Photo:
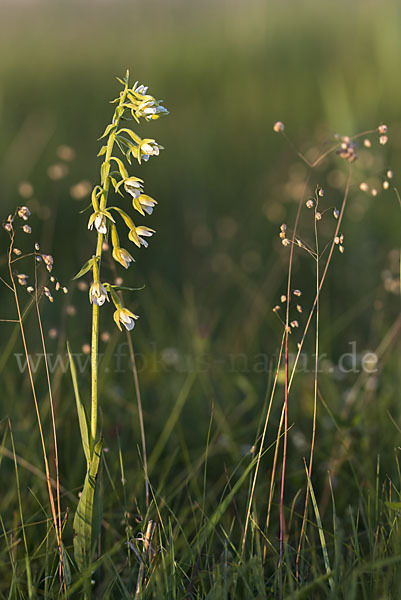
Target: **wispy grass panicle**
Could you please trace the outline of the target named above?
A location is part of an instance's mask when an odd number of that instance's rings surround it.
[[[369,187],[365,182],[353,181],[361,176],[354,174],[353,166],[358,158],[357,140],[364,136],[364,147],[369,149],[373,147],[368,136],[379,133],[379,145],[385,145],[388,140],[388,129],[386,125],[352,136],[336,136],[329,148],[321,153],[312,161],[296,149],[286,134],[284,124],[278,120],[273,127],[274,131],[283,135],[299,157],[308,166],[308,171],[291,232],[285,223],[280,228],[280,238],[283,246],[289,248],[287,284],[287,292],[281,296],[281,304],[285,303],[285,317],[281,318],[279,303],[272,309],[284,326],[284,349],[280,353],[277,369],[278,374],[282,358],[284,362],[284,398],[281,418],[277,435],[277,447],[283,429],[283,441],[280,492],[280,559],[279,564],[281,572],[285,553],[285,546],[288,534],[286,529],[284,508],[287,459],[288,429],[288,415],[290,407],[290,392],[299,359],[313,317],[315,314],[315,329],[314,352],[315,360],[314,373],[312,430],[309,463],[307,467],[308,484],[306,488],[304,510],[296,560],[296,577],[299,578],[299,561],[307,524],[308,502],[312,488],[310,483],[311,479],[317,427],[317,401],[319,393],[318,375],[319,371],[318,358],[320,350],[319,331],[319,307],[321,294],[334,251],[337,247],[339,253],[344,254],[344,236],[341,229],[352,186],[360,183],[360,190],[368,191]],[[315,296],[306,321],[300,326],[299,317],[294,318],[294,309],[301,315],[304,309],[299,303],[293,308],[291,291],[293,284],[295,250],[305,251],[315,262]],[[342,202],[340,207],[330,205],[330,193],[326,194],[320,182],[313,183],[313,179],[322,175],[315,170],[324,160],[328,161],[332,155],[336,155],[347,163],[347,171],[344,182]],[[301,219],[303,206],[312,210],[313,220],[313,242],[303,241],[300,231],[304,226]],[[300,332],[296,339],[297,349],[294,364],[289,368],[288,357],[291,340],[290,335],[299,328]],[[323,234],[321,228],[323,222],[328,218],[334,219],[330,234],[326,226]],[[385,182],[391,180],[392,172],[387,171]],[[273,482],[276,465],[276,460],[273,466],[272,482]],[[310,189],[314,184],[315,190],[312,196]],[[270,494],[268,513],[270,512],[271,498]],[[389,188],[389,184],[383,186],[384,191]],[[280,577],[282,595],[282,573]],[[377,195],[377,189],[372,195]],[[296,296],[301,293],[297,290]]]

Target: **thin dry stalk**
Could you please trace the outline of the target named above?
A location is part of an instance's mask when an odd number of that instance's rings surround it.
[[[283,333],[277,365],[274,378],[272,390],[270,396],[268,408],[264,424],[258,455],[257,462],[256,462],[254,475],[252,483],[251,491],[248,503],[248,507],[242,541],[241,550],[241,558],[243,556],[246,538],[250,517],[256,483],[258,475],[261,458],[263,453],[264,443],[267,431],[268,422],[269,422],[272,405],[277,383],[281,361],[283,351],[284,337]]]
[[[145,534],[143,537],[143,558],[142,558],[139,570],[136,589],[135,596],[135,600],[139,598],[143,584],[145,572],[145,554],[149,565],[152,562],[155,555],[155,550],[153,549],[152,542],[155,532],[157,523],[153,520],[149,520],[147,526]]]
[[[127,330],[126,334],[128,345],[131,364],[134,380],[137,403],[141,437],[142,450],[145,479],[145,487],[146,509],[149,510],[149,484],[148,473],[147,456],[146,441],[144,425],[142,405],[140,389],[135,357],[132,341],[132,338]]]
[[[289,315],[291,300],[291,287],[293,260],[296,237],[300,216],[302,206],[303,206],[307,190],[312,173],[312,170],[310,170],[304,186],[303,192],[299,202],[293,231],[288,268],[286,309],[285,330],[285,344],[284,348],[285,362],[285,382],[284,405],[284,432],[283,453],[281,479],[280,500],[280,534],[279,538],[280,548],[280,567],[282,566],[283,556],[283,544],[285,533],[284,502],[285,476],[286,467],[287,445],[288,411],[289,377],[288,353],[289,349],[290,315]]]
[[[10,243],[8,255],[8,264],[9,272],[17,313],[27,367],[30,384],[33,396],[35,409],[38,425],[42,448],[49,499],[56,536],[59,554],[61,568],[64,573],[62,550],[61,531],[61,523],[58,519],[54,499],[53,493],[46,447],[36,391],[29,355],[25,332],[18,294],[12,267],[12,256],[15,234],[14,229],[10,233]],[[65,576],[62,577],[64,590],[66,594],[66,587]],[[37,294],[38,292],[36,287],[36,302],[38,302]],[[59,498],[59,486],[57,489],[58,500]]]
[[[318,384],[319,343],[319,276],[319,243],[316,214],[317,208],[315,204],[314,232],[315,238],[316,262],[316,319],[315,342],[315,354],[314,377],[313,410],[312,435],[309,461],[309,465],[307,469],[307,477],[311,481],[316,431],[317,406]],[[304,511],[296,559],[296,578],[299,579],[299,562],[303,538],[305,530],[310,490],[308,484],[306,491]]]

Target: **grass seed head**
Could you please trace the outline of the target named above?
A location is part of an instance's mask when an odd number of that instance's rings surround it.
[[[273,130],[278,133],[282,132],[285,130],[285,126],[284,125],[281,121],[276,121],[273,127]]]

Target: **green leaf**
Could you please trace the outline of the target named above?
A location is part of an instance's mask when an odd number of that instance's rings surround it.
[[[99,213],[100,214],[104,215],[105,217],[114,223],[115,223],[115,221],[111,214],[109,213],[109,209],[104,209],[106,210],[100,210]]]
[[[124,165],[120,159],[116,157],[110,157],[110,160],[114,160],[117,164],[121,175],[123,179],[127,179],[129,177],[128,174],[128,173]]]
[[[99,536],[101,529],[103,510],[103,506],[100,485],[96,485],[94,495],[93,506],[92,527],[92,531],[91,542],[93,547],[97,540]]]
[[[104,132],[100,138],[98,138],[98,142],[99,141],[107,136],[112,130],[116,128],[116,125],[112,123],[106,127],[106,128]]]
[[[78,383],[76,368],[70,348],[69,342],[67,340],[67,351],[69,360],[74,391],[78,416],[82,444],[87,464],[89,468],[90,458],[89,431],[88,420],[84,405],[83,404],[80,397]]]
[[[63,564],[64,573],[64,577],[67,589],[70,587],[71,583],[71,571],[67,552],[64,545],[62,541],[61,543],[61,548]]]
[[[83,266],[79,272],[73,277],[73,280],[75,280],[79,278],[85,274],[93,268],[93,257],[87,261]]]
[[[105,145],[103,145],[97,155],[97,157],[100,157],[106,154],[107,150],[107,146]]]
[[[401,510],[401,502],[385,502],[386,506],[391,509],[396,510]]]
[[[118,119],[123,115],[124,111],[124,107],[122,106],[118,106],[115,111],[115,118]]]
[[[104,161],[101,166],[101,180],[103,184],[106,178],[107,172],[107,171],[109,167],[109,161]]]
[[[83,490],[78,505],[73,522],[74,538],[73,542],[74,548],[74,556],[78,569],[82,572],[90,565],[93,545],[93,536],[98,526],[99,518],[99,507],[94,511],[94,503],[95,491],[98,486],[97,477],[100,461],[101,451],[104,439],[100,439],[95,446],[91,462],[86,476]]]
[[[77,214],[82,214],[88,210],[93,208],[92,202],[91,204],[90,204],[85,208],[78,212],[80,213]]]
[[[137,145],[141,144],[142,140],[140,136],[138,135],[132,130],[128,128],[122,128],[116,132],[116,135],[119,136],[121,132],[127,133],[131,138]]]
[[[137,288],[131,287],[119,286],[115,285],[111,285],[110,287],[118,291],[140,291],[144,289],[145,289],[145,285],[142,286]]]
[[[130,217],[121,209],[119,207],[113,206],[114,207],[109,207],[109,210],[114,210],[118,212],[123,219],[128,228],[131,230],[135,227],[135,225]]]
[[[96,213],[99,209],[98,198],[102,195],[103,189],[99,186],[95,186],[92,191],[91,198],[92,205]]]

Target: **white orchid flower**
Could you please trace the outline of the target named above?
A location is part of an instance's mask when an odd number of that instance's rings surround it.
[[[139,317],[126,308],[118,307],[113,316],[118,327],[122,332],[121,322],[129,332],[134,328],[135,324],[135,320],[139,318]]]

